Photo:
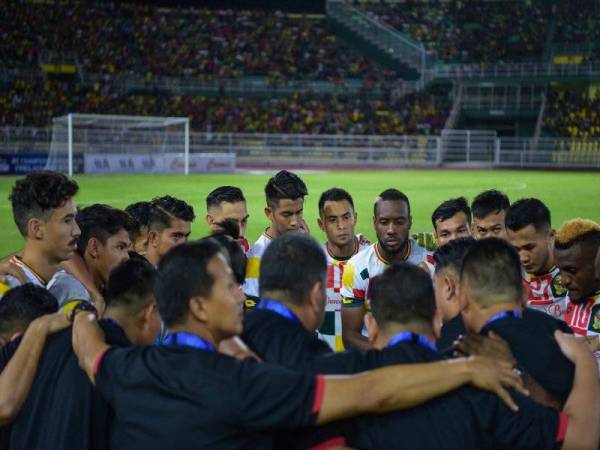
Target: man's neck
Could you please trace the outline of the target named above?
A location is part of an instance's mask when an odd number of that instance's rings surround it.
[[[327,249],[330,255],[335,259],[345,259],[349,258],[355,254],[358,246],[356,237],[355,237],[346,244],[342,246],[337,245],[331,241],[327,241]]]
[[[206,325],[198,323],[192,323],[188,322],[180,325],[169,327],[169,331],[172,333],[183,332],[193,334],[203,339],[211,344],[216,347],[218,347],[222,339],[211,332]]]
[[[312,320],[312,316],[304,305],[300,306],[291,303],[285,300],[282,295],[277,295],[277,293],[269,293],[272,295],[266,295],[263,300],[272,300],[278,302],[282,304],[291,310],[298,318],[300,322],[304,329],[311,333],[315,332],[317,327],[314,326],[314,321]]]
[[[264,232],[264,233],[268,238],[273,239],[277,238],[279,235],[273,226],[269,226]]]
[[[88,258],[86,254],[83,259],[85,269],[91,277],[95,287],[99,290],[103,290],[102,289],[104,285],[104,282],[99,272],[94,266],[92,262]]]
[[[408,238],[402,247],[398,252],[390,254],[384,250],[383,246],[379,243],[377,243],[380,252],[384,259],[389,262],[400,262],[404,261],[408,258],[408,254],[410,247],[410,243]]]
[[[506,301],[507,302],[495,304],[485,308],[480,308],[480,313],[477,320],[476,328],[479,332],[492,317],[497,314],[502,312],[511,311],[520,311],[523,309],[514,302]]]
[[[538,273],[534,273],[533,275],[540,276],[538,275],[543,275],[549,273],[554,266],[554,260],[552,252],[550,252],[546,263],[540,270]]]
[[[41,249],[37,248],[29,242],[26,242],[22,255],[21,260],[28,266],[38,275],[48,282],[59,269],[59,261],[54,260],[44,253]]]
[[[158,267],[158,264],[160,260],[160,256],[159,256],[157,251],[152,247],[148,247],[146,254],[144,255],[148,262],[150,262],[154,267]]]
[[[431,326],[391,323],[381,328],[379,334],[374,342],[374,348],[381,349],[386,348],[391,339],[396,335],[403,332],[410,332],[424,337],[430,341],[435,342],[434,332]]]

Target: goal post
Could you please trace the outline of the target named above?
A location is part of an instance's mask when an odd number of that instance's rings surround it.
[[[51,145],[45,169],[68,173],[70,177],[75,173],[105,173],[128,172],[150,173],[171,172],[189,174],[190,158],[189,119],[184,117],[165,117],[89,114],[70,113],[64,116],[54,118]]]

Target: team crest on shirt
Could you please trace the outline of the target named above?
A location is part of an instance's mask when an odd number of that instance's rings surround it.
[[[360,272],[360,275],[363,280],[365,280],[369,278],[369,273],[367,269],[365,268],[364,270]]]
[[[564,297],[567,293],[567,291],[562,284],[560,271],[553,278],[551,284],[551,290],[554,298]]]
[[[600,333],[600,304],[597,304],[592,308],[590,318],[588,329],[588,330],[596,333]]]

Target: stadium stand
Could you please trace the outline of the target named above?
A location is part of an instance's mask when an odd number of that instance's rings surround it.
[[[600,137],[600,95],[598,91],[590,92],[565,88],[556,88],[550,90],[548,107],[544,119],[544,124],[549,132],[561,136],[576,138],[596,138]]]
[[[549,10],[540,2],[500,1],[468,1],[454,2],[437,0],[429,2],[415,0],[403,2],[371,2],[360,5],[379,20],[403,32],[424,43],[426,47],[444,61],[468,63],[475,62],[485,62],[518,61],[538,59],[543,49],[545,38],[549,23]]]

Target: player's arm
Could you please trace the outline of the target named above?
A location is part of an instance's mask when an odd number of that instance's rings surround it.
[[[356,307],[348,307],[343,305],[341,309],[342,327],[342,336],[345,348],[349,349],[354,348],[364,351],[371,349],[372,347],[366,337],[362,335],[365,312],[364,307],[360,306]],[[344,298],[343,302],[352,302],[352,299]]]
[[[342,299],[341,317],[342,321],[342,338],[346,349],[354,348],[365,351],[372,348],[367,338],[361,334],[364,325],[365,307],[365,296],[368,285],[368,280],[364,279],[356,268],[352,260],[345,266],[342,277],[342,287],[341,291]]]
[[[555,336],[559,345],[565,356],[575,364],[575,371],[573,387],[562,412],[568,417],[567,429],[562,449],[568,450],[581,449],[598,449],[600,438],[600,390],[600,383],[598,377],[598,368],[586,345],[573,336],[557,331]]]
[[[314,409],[318,408],[317,425],[362,414],[381,414],[401,409],[411,408],[467,384],[496,393],[511,409],[516,410],[516,405],[506,390],[504,386],[517,389],[526,394],[519,377],[508,364],[481,357],[472,357],[425,364],[414,364],[390,366],[349,377],[323,377],[319,379]]]
[[[79,366],[84,370],[91,382],[95,384],[95,377],[97,369],[103,356],[110,347],[105,341],[105,336],[98,324],[94,313],[84,312],[75,315],[73,322],[72,345],[79,362]]]
[[[89,293],[96,308],[101,317],[105,308],[103,295],[101,293],[97,288],[91,276],[85,266],[83,259],[79,254],[75,253],[70,259],[61,263],[62,267],[81,282]]]
[[[65,315],[59,314],[53,314],[38,318],[31,322],[23,336],[18,348],[0,375],[0,425],[5,425],[10,423],[15,419],[27,397],[36,374],[39,361],[42,355],[47,336],[52,333],[59,331],[67,327],[69,323]]]

